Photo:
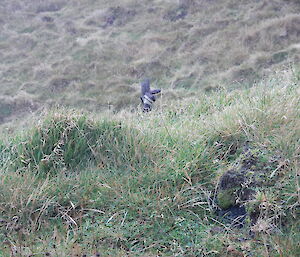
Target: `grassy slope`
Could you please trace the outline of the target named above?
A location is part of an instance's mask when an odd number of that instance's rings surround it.
[[[285,73],[278,79],[272,75],[270,80],[261,79],[277,70],[290,70],[291,64],[299,62],[299,1],[240,1],[236,0],[216,1],[133,1],[121,1],[2,0],[0,6],[0,124],[17,117],[23,122],[26,113],[57,103],[91,111],[94,119],[76,111],[57,110],[38,119],[32,128],[21,134],[13,133],[18,122],[13,120],[10,126],[2,126],[0,141],[0,256],[44,256],[47,252],[52,256],[72,256],[91,255],[100,252],[104,255],[125,256],[175,255],[180,256],[239,256],[252,254],[256,256],[296,256],[299,251],[299,100],[299,72]],[[230,199],[225,203],[217,189],[220,178],[229,170],[236,170],[248,158],[243,149],[247,146],[256,159],[249,171],[249,179],[259,179],[260,184],[248,184],[255,193],[252,198],[244,201],[249,213],[254,210],[259,218],[252,226],[248,216],[245,228],[237,230],[231,228],[214,213],[217,207],[239,199]],[[147,75],[166,92],[159,101],[154,112],[147,115],[120,109],[138,103],[138,81]],[[246,87],[250,84],[257,87],[229,92],[221,87]],[[121,111],[117,114],[94,112],[112,107]],[[218,90],[209,94],[199,93],[198,89]],[[253,239],[249,235],[250,229],[254,234]],[[34,123],[29,118],[27,124]]]
[[[183,0],[179,1],[139,1],[131,0],[121,1],[97,1],[33,0],[29,1],[11,0],[3,0],[0,4],[0,91],[0,122],[7,121],[8,117],[22,116],[26,113],[57,102],[94,111],[112,106],[118,110],[129,104],[137,106],[139,89],[136,84],[141,78],[148,76],[159,86],[165,88],[166,97],[177,98],[176,90],[171,93],[173,89],[181,88],[204,89],[209,90],[225,83],[231,85],[245,85],[254,83],[277,68],[285,68],[294,62],[299,62],[300,5],[298,1],[242,1],[238,0],[206,1]]]
[[[0,140],[2,170],[0,177],[1,242],[0,256],[8,256],[15,251],[21,256],[43,256],[47,253],[53,256],[80,256],[100,253],[104,256],[200,256],[205,255],[214,256],[296,256],[299,252],[299,191],[299,114],[299,98],[300,94],[298,82],[287,73],[283,73],[283,77],[265,82],[254,88],[229,92],[222,90],[209,95],[200,94],[146,115],[139,113],[122,113],[113,117],[92,119],[82,114],[69,111],[54,111],[24,134]],[[266,172],[264,182],[254,188],[256,192],[253,199],[244,203],[247,207],[256,206],[259,216],[258,222],[251,225],[248,217],[245,227],[240,230],[233,229],[217,217],[214,211],[218,203],[215,199],[218,181],[220,176],[237,165],[244,156],[242,149],[248,143],[251,151],[259,157],[255,165]],[[254,231],[254,237],[249,236],[249,230]],[[253,172],[257,171],[255,167],[251,167]]]

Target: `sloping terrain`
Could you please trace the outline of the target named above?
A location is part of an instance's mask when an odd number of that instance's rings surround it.
[[[59,103],[95,111],[106,109],[119,110],[128,106],[136,106],[139,102],[138,96],[139,88],[137,83],[144,77],[148,77],[158,86],[164,88],[166,98],[177,98],[176,90],[182,88],[211,90],[226,85],[231,87],[253,85],[278,69],[287,68],[299,61],[300,17],[300,2],[291,0],[281,1],[277,0],[265,1],[216,0],[210,1],[181,0],[177,1],[145,0],[108,1],[98,0],[77,1],[55,0],[1,0],[0,5],[0,91],[1,102],[0,122],[4,122],[17,115],[24,116],[28,111]]]
[[[40,117],[30,129],[12,135],[3,134],[0,138],[0,256],[57,256],[61,257],[92,256],[253,256],[299,257],[300,245],[299,214],[300,198],[299,164],[300,142],[300,90],[295,77],[284,71],[282,79],[276,78],[252,88],[231,91],[221,90],[207,95],[201,94],[173,103],[159,111],[145,114],[125,112],[106,117],[102,114],[96,119],[79,112],[57,109]]]
[[[299,256],[300,248],[300,183],[299,178],[300,112],[300,4],[299,0],[249,0],[177,0],[1,0],[0,5],[0,256],[72,256],[266,256]],[[136,109],[139,102],[139,82],[147,76],[155,86],[163,89],[154,111],[145,114]]]

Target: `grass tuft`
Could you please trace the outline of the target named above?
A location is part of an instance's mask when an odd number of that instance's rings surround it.
[[[141,140],[133,129],[129,130],[126,125],[119,122],[103,120],[98,122],[90,119],[84,114],[78,114],[72,112],[62,113],[54,112],[46,116],[42,122],[29,131],[15,139],[15,143],[10,150],[13,152],[13,162],[15,169],[21,172],[24,170],[33,170],[40,173],[46,174],[61,171],[76,171],[88,165],[95,165],[102,168],[118,168],[127,169],[133,167],[137,168],[140,165],[145,165],[148,156],[147,149],[141,144]]]

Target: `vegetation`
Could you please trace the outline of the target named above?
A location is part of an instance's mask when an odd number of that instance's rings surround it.
[[[300,155],[300,69],[299,64],[300,0],[245,1],[233,0],[200,1],[192,0],[165,1],[159,0],[81,0],[1,0],[0,7],[0,257],[54,256],[61,257],[89,256],[269,256],[299,256],[300,248]],[[151,113],[143,113],[138,109],[140,90],[138,83],[147,76],[156,87],[163,90]]]
[[[283,78],[270,80],[250,89],[229,91],[221,90],[208,94],[199,94],[146,115],[138,112],[115,115],[109,122],[106,114],[93,118],[75,111],[56,109],[40,118],[30,130],[2,139],[1,144],[0,204],[1,216],[1,256],[90,256],[98,253],[102,256],[222,256],[297,256],[300,248],[299,213],[300,196],[299,179],[299,93],[299,85],[285,73]],[[227,172],[233,169],[238,175],[240,167],[244,167],[245,184],[252,192],[248,198],[240,199],[238,193],[245,192],[240,188],[231,187],[232,196],[227,194],[230,203],[223,206],[220,200],[224,191],[219,185]],[[219,213],[238,202],[247,208],[247,216],[242,228],[235,227]],[[250,184],[249,178],[257,181]]]
[[[6,105],[5,109],[0,111],[0,122],[6,122],[43,108],[55,105],[57,103],[90,111],[102,111],[110,108],[118,111],[126,107],[139,105],[139,87],[136,83],[145,77],[149,77],[153,83],[162,88],[166,98],[175,99],[179,98],[178,89],[192,89],[213,90],[222,85],[233,87],[243,87],[255,84],[275,71],[288,69],[300,60],[299,42],[300,24],[300,8],[299,1],[289,0],[256,1],[224,0],[206,1],[184,0],[172,1],[150,0],[89,0],[85,1],[47,0],[2,0],[0,7],[0,78],[1,90],[0,103]]]

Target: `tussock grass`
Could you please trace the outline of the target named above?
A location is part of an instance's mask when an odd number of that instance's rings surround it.
[[[46,115],[43,121],[25,134],[16,139],[18,142],[11,146],[11,152],[14,153],[12,159],[14,168],[20,172],[23,170],[33,170],[41,173],[46,174],[60,170],[78,170],[89,165],[95,165],[104,168],[118,168],[127,169],[131,167],[137,168],[140,165],[147,165],[147,159],[151,152],[151,147],[145,148],[141,143],[143,139],[139,138],[134,129],[128,129],[126,125],[115,121],[96,121],[89,119],[83,114],[78,114],[67,111],[64,113],[61,111]]]
[[[125,112],[111,116],[92,119],[84,114],[66,110],[54,110],[31,129],[17,136],[0,141],[1,159],[0,196],[2,256],[9,256],[13,250],[22,256],[36,255],[71,256],[100,253],[104,255],[125,256],[175,255],[182,256],[231,256],[252,254],[256,256],[297,256],[299,249],[299,154],[299,86],[287,77],[281,80],[272,80],[250,89],[228,91],[221,89],[208,95],[200,93],[182,101],[160,107],[154,112],[148,114]],[[252,171],[264,174],[259,183],[252,185],[255,192],[252,198],[243,203],[258,216],[253,224],[248,217],[244,228],[239,230],[231,227],[215,214],[218,207],[217,194],[219,179],[226,171],[236,168],[246,158],[244,150],[246,146],[250,148],[251,153],[257,160]],[[249,236],[249,231],[253,233],[253,238]]]

